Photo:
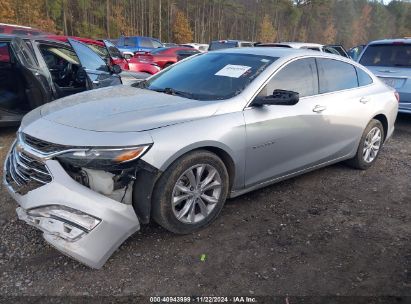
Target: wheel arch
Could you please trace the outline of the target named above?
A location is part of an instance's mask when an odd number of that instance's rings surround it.
[[[218,142],[206,141],[207,142],[202,142],[191,145],[179,151],[172,156],[165,162],[161,168],[162,173],[173,163],[178,159],[183,156],[194,151],[199,150],[205,150],[213,153],[217,155],[223,162],[226,168],[229,175],[229,192],[231,189],[236,176],[236,170],[234,158],[233,153],[230,148]]]
[[[223,162],[229,175],[229,192],[231,191],[236,174],[235,162],[233,156],[233,152],[226,146],[218,142],[207,141],[194,144],[186,147],[173,154],[163,165],[160,169],[149,166],[148,170],[142,170],[140,175],[137,175],[133,189],[133,206],[135,211],[138,216],[141,223],[146,225],[150,222],[152,206],[153,202],[152,198],[153,192],[157,184],[159,179],[163,172],[177,160],[187,154],[199,150],[204,150],[216,154]]]
[[[384,132],[384,141],[387,137],[388,129],[388,121],[387,117],[383,114],[378,114],[374,116],[373,119],[380,121],[383,126]]]

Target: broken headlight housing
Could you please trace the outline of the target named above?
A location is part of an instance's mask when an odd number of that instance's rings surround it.
[[[143,145],[141,146],[118,148],[92,148],[67,152],[56,157],[58,159],[75,167],[82,167],[94,169],[103,169],[107,168],[120,167],[124,164],[135,160],[141,157],[152,145]]]

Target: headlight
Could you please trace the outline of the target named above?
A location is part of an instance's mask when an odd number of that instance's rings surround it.
[[[81,150],[74,151],[62,154],[56,157],[61,161],[66,162],[74,166],[79,167],[93,168],[97,169],[101,169],[105,167],[110,167],[123,164],[137,159],[143,155],[152,145],[145,145],[141,146],[120,148],[93,148]]]

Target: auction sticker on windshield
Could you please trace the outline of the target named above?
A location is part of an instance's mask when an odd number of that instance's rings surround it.
[[[215,74],[217,76],[222,76],[234,78],[238,78],[240,77],[249,70],[252,68],[248,66],[236,65],[227,65]]]

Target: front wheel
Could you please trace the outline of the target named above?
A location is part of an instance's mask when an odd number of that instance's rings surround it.
[[[385,135],[383,126],[379,120],[373,119],[367,126],[361,138],[355,157],[349,160],[348,164],[355,168],[359,169],[364,170],[370,167],[376,160],[383,145]]]
[[[224,205],[228,191],[229,179],[226,167],[220,158],[213,153],[202,150],[189,153],[183,156],[176,161],[163,173],[155,187],[153,197],[153,217],[156,222],[168,230],[180,234],[185,234],[194,232],[204,227],[213,221],[217,217]]]

